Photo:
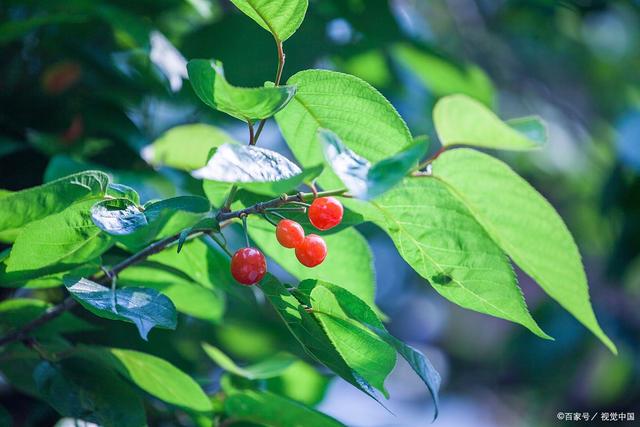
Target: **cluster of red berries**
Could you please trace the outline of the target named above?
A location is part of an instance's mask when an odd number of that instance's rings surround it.
[[[293,220],[283,219],[276,226],[276,238],[281,245],[286,248],[295,249],[295,254],[300,263],[307,267],[315,267],[323,262],[327,254],[326,242],[319,235],[311,234],[306,236],[301,225]],[[238,282],[245,285],[251,285],[257,283],[263,278],[267,271],[266,260],[261,251],[255,248],[249,247],[238,250],[233,256],[231,262],[231,273]],[[332,197],[321,197],[314,200],[308,209],[308,216],[312,225],[322,231],[330,229],[341,223],[343,215],[343,206],[338,200]]]

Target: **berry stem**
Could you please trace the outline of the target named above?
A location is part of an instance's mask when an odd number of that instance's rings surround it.
[[[251,247],[248,232],[247,219],[247,215],[242,215],[241,217],[243,225],[244,235],[245,236],[246,248]]]

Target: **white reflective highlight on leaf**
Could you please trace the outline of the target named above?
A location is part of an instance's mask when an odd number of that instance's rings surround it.
[[[371,166],[370,162],[357,154],[345,146],[338,138],[335,133],[327,130],[320,130],[318,133],[323,145],[324,154],[327,161],[331,166],[334,171],[342,181],[352,195],[358,198],[366,199],[368,190],[367,178]]]
[[[177,92],[182,88],[182,79],[187,77],[187,61],[163,34],[158,31],[153,31],[150,35],[150,59],[161,71],[165,75],[169,82],[172,91]]]
[[[196,178],[222,182],[237,183],[264,182],[272,182],[287,179],[302,173],[301,169],[287,158],[272,150],[250,146],[240,146],[236,144],[224,144],[216,150],[215,154],[211,157],[206,166],[193,172],[192,175]]]
[[[92,220],[97,227],[109,234],[114,235],[125,235],[130,234],[140,227],[148,224],[146,217],[140,209],[133,203],[119,199],[117,200],[100,202],[94,205],[91,210]]]

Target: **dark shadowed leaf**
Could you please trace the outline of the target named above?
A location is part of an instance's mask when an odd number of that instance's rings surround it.
[[[147,218],[135,202],[125,198],[118,199],[104,200],[99,202],[92,206],[91,210],[91,214],[93,221],[100,229],[109,234],[115,236],[131,234],[141,227],[148,226]]]
[[[397,184],[411,171],[417,167],[419,161],[425,154],[428,148],[426,141],[421,140],[390,157],[382,160],[374,165],[345,146],[337,135],[330,130],[322,129],[318,132],[319,139],[323,145],[325,158],[335,173],[344,184],[352,195],[358,198],[367,200],[377,197]]]
[[[215,152],[204,167],[193,172],[194,177],[215,182],[233,184],[261,194],[280,194],[293,189],[305,182],[309,182],[319,175],[322,170],[322,166],[310,167],[303,172],[299,167],[282,155],[274,151],[258,147],[233,144],[222,144]]]
[[[18,298],[14,298],[0,303],[0,326],[4,332],[19,328],[45,313],[52,305],[44,301],[36,299]],[[57,334],[71,333],[94,329],[92,325],[70,313],[67,312],[49,322],[43,325],[34,331],[34,336],[47,336]]]
[[[221,62],[202,59],[190,60],[187,66],[190,82],[196,94],[206,105],[244,121],[251,122],[257,119],[264,119],[272,116],[286,106],[293,97],[296,90],[295,86],[279,86],[250,88],[236,87],[226,81]]]
[[[112,370],[94,361],[77,358],[72,358],[57,364],[53,364],[49,362],[41,362],[34,371],[34,379],[40,396],[62,415],[95,423],[105,427],[141,427],[147,425],[144,409],[139,395],[125,382],[116,376]]]
[[[267,391],[260,391],[244,390],[234,392],[224,400],[225,410],[232,419],[246,421],[268,427],[344,427],[343,424],[332,418],[300,403],[277,395]]]
[[[149,332],[154,326],[170,329],[176,329],[176,309],[171,300],[154,289],[142,288],[132,288],[116,289],[115,293],[108,288],[86,279],[76,279],[69,277],[63,281],[70,294],[84,307],[97,316],[113,320],[120,320],[130,322],[135,324],[142,338],[146,340]]]

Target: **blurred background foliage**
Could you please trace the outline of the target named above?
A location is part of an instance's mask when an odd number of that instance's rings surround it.
[[[443,375],[442,408],[438,426],[541,426],[555,424],[556,412],[634,411],[640,420],[640,114],[640,2],[595,0],[312,0],[304,26],[284,45],[287,57],[284,79],[304,68],[328,68],[355,74],[379,88],[405,117],[413,133],[434,136],[430,112],[439,96],[463,92],[496,109],[503,119],[537,113],[548,122],[550,143],[536,154],[500,154],[552,201],[566,220],[581,248],[590,281],[593,304],[604,328],[620,348],[616,358],[522,274],[521,282],[532,312],[556,342],[543,342],[519,326],[461,309],[442,299],[401,261],[389,240],[372,226],[362,228],[372,246],[376,261],[379,305],[392,320],[389,326],[393,334],[425,351]],[[150,167],[143,148],[177,124],[204,122],[222,127],[240,140],[246,139],[244,126],[201,105],[185,79],[184,58],[217,58],[224,62],[227,78],[235,85],[257,86],[274,77],[276,65],[275,47],[270,36],[228,2],[221,0],[2,0],[0,14],[0,189],[16,191],[77,170],[97,168],[113,174],[118,182],[137,188],[143,200],[202,191],[196,180],[175,171]],[[214,342],[237,360],[251,362],[283,350],[301,353],[295,342],[259,301],[241,294],[229,298],[225,317],[216,324],[192,320],[180,322],[177,333],[156,331],[148,344],[138,339],[132,328],[105,321],[109,331],[81,334],[83,341],[145,350],[167,358],[215,392],[221,370],[203,356],[199,341]],[[300,361],[276,380],[268,380],[267,388],[313,405],[347,423],[356,426],[427,425],[430,419],[429,395],[401,362],[389,380],[391,415],[344,382],[328,380]],[[0,402],[21,426],[52,426],[58,418],[49,407],[0,382]],[[287,152],[272,121],[266,127],[261,145]],[[151,425],[166,425],[169,409],[158,402],[148,408]],[[2,289],[1,298],[26,295],[26,290]],[[61,290],[42,290],[50,299],[62,298]]]

